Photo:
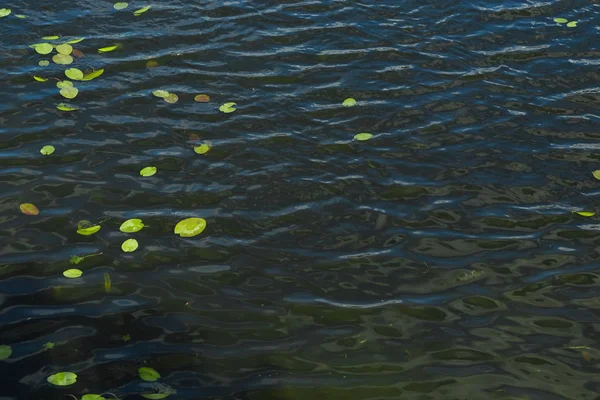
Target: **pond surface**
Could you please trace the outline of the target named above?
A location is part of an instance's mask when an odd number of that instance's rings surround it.
[[[0,138],[0,344],[12,351],[0,364],[2,399],[63,399],[107,392],[125,400],[144,398],[245,400],[484,399],[598,400],[600,385],[600,260],[600,218],[573,213],[599,210],[600,183],[591,172],[600,169],[598,2],[466,1],[132,1],[126,9],[114,10],[112,1],[8,0],[0,4],[13,12],[0,20]],[[79,94],[67,101],[56,86],[67,68],[105,72],[91,80],[73,82]],[[58,65],[29,45],[73,41],[73,64]],[[206,219],[206,229],[195,237],[180,237],[172,231],[180,220],[193,217]],[[62,388],[46,380],[59,372],[74,372],[78,381]],[[120,224],[136,217],[146,226],[136,233],[121,233]],[[161,377],[150,383],[139,378],[139,367],[154,368]],[[89,237],[76,233],[81,220],[102,228]],[[18,210],[21,203],[35,203],[40,215],[25,215]],[[129,238],[140,244],[134,252],[123,252],[120,245]],[[157,89],[175,94],[170,103],[151,93]],[[74,268],[83,271],[80,278],[65,278],[63,271]],[[151,166],[157,170],[153,176],[140,176],[140,169]],[[220,112],[220,106],[232,102],[235,112]],[[370,140],[354,140],[357,133],[372,133]],[[42,146],[54,146],[52,155],[39,154]],[[352,108],[341,105],[347,97],[357,100]],[[148,5],[152,8],[136,17],[132,12]],[[210,148],[202,155],[193,150],[202,144]],[[79,110],[57,110],[61,102]]]

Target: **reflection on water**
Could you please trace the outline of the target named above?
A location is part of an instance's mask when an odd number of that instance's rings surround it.
[[[137,3],[116,12],[112,2],[25,1],[2,4],[13,13],[1,19],[0,84],[0,208],[0,345],[11,347],[12,354],[0,363],[6,399],[59,399],[93,393],[134,399],[141,394],[167,395],[171,399],[504,399],[598,399],[599,262],[600,222],[572,211],[595,211],[600,186],[591,171],[597,170],[598,77],[594,37],[596,2],[416,2],[378,1],[180,2]],[[28,46],[49,35],[81,38],[73,65],[37,65],[43,57]],[[55,85],[66,67],[106,71],[91,81],[77,82],[78,96],[67,102],[80,110],[69,112],[55,109],[63,100]],[[207,228],[200,236],[185,238],[172,234],[176,222],[189,217],[206,218]],[[51,385],[46,378],[63,370],[77,373],[77,383],[64,388]],[[118,226],[130,218],[141,218],[146,226],[134,234],[121,233]],[[149,383],[138,377],[139,367],[153,367],[162,377]],[[87,237],[75,232],[83,219],[103,228]],[[36,217],[20,214],[21,203],[34,203],[41,212]],[[140,243],[136,252],[122,253],[121,242],[133,237]],[[176,104],[151,95],[157,89],[178,95]],[[84,272],[79,279],[66,279],[62,271],[75,266]],[[140,169],[154,165],[157,174],[141,178]],[[45,145],[55,146],[55,153],[43,157],[38,151]],[[235,112],[219,112],[220,105],[235,101]],[[553,21],[558,17],[577,22],[575,28]],[[371,140],[355,141],[355,134],[371,132]],[[193,151],[201,143],[211,146],[203,155]],[[354,107],[341,106],[349,96],[358,101]],[[137,17],[132,12],[148,5],[153,7]],[[70,257],[91,255],[73,266]],[[113,51],[98,53],[99,48],[117,46]]]

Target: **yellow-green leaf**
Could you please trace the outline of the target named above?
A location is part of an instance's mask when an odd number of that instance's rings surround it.
[[[564,18],[554,18],[554,22],[561,24],[564,23],[568,22],[568,20]]]
[[[50,145],[45,145],[47,146],[43,146],[40,150],[40,153],[43,155],[50,155],[55,152],[55,147]]]
[[[56,54],[52,57],[52,61],[60,65],[67,65],[72,64],[73,60],[72,56],[63,54]]]
[[[55,40],[59,39],[59,36],[45,36],[41,38],[44,40]]]
[[[126,233],[134,233],[140,231],[144,226],[143,221],[140,219],[129,219],[122,223],[120,227],[120,231]]]
[[[104,71],[104,69],[100,69],[98,70],[97,70],[87,74],[85,74],[81,80],[84,81],[88,81],[96,78],[102,75]]]
[[[80,42],[84,40],[86,38],[76,38],[74,39],[73,39],[69,41],[65,42],[65,44],[70,44],[70,45],[79,43]]]
[[[30,203],[22,203],[24,204],[20,204],[20,210],[23,214],[28,215],[34,216],[39,214],[39,210],[34,204]]]
[[[157,168],[153,166],[147,166],[149,167],[145,167],[141,170],[140,171],[140,175],[145,177],[149,177],[155,175],[157,171]]]
[[[164,96],[164,101],[168,103],[174,104],[175,103],[178,101],[178,97],[177,95],[173,93],[169,93],[169,95],[165,97]]]
[[[73,49],[71,45],[66,43],[65,43],[57,46],[56,45],[56,49],[59,54],[66,55],[70,55]]]
[[[595,215],[596,214],[595,212],[583,211],[578,211],[573,213],[585,217],[591,217]]]
[[[146,6],[133,12],[134,15],[137,16],[141,15],[141,14],[146,12],[147,11],[152,7],[150,6]]]
[[[57,105],[57,109],[61,111],[64,111],[69,112],[78,110],[78,107],[71,106],[64,103],[61,103]]]
[[[198,154],[205,154],[210,150],[210,146],[206,144],[202,144],[202,145],[194,147],[194,151]]]
[[[70,86],[72,87],[65,87],[60,90],[60,94],[64,97],[68,99],[72,99],[76,97],[78,93],[78,89],[74,87]]]
[[[131,238],[126,240],[122,243],[121,248],[123,252],[131,252],[135,251],[138,247],[138,243],[136,239]]]
[[[356,105],[357,103],[355,99],[351,98],[348,98],[343,101],[342,105],[346,107],[351,107]]]
[[[63,80],[56,83],[57,88],[61,89],[64,88],[69,87],[73,87],[73,83],[71,81],[67,80]]]
[[[81,80],[84,76],[83,72],[80,70],[76,68],[70,68],[66,70],[65,71],[65,75],[70,79],[77,80]]]
[[[39,66],[47,66],[51,63],[47,60],[40,60],[38,63]]]
[[[63,275],[68,278],[77,278],[81,276],[82,275],[82,271],[78,269],[68,269],[63,272]]]
[[[118,2],[114,4],[113,7],[116,10],[120,10],[124,9],[128,7],[128,3],[126,2]]]
[[[39,43],[41,44],[36,44],[34,48],[37,53],[43,55],[51,53],[53,49],[53,47],[51,44],[47,43]]]
[[[592,172],[592,173],[594,177],[595,178],[599,180],[600,180],[600,170],[596,170]]]
[[[219,110],[224,113],[231,113],[237,110],[236,109],[234,106],[237,104],[233,102],[229,102],[224,104],[219,107]]]
[[[36,81],[41,82],[46,82],[49,80],[36,75],[33,77]]]
[[[101,226],[99,225],[94,225],[96,226],[92,226],[83,228],[79,228],[77,231],[77,233],[81,235],[88,236],[93,234],[97,232],[101,229]]]
[[[173,393],[169,392],[165,392],[161,393],[157,393],[145,394],[141,394],[141,396],[147,399],[152,400],[160,400],[165,398],[171,395]]]
[[[5,17],[11,14],[11,9],[5,8],[1,8],[0,11],[0,18]]]
[[[193,237],[201,233],[205,230],[206,226],[206,221],[202,218],[187,218],[177,223],[174,229],[174,233],[179,235],[181,237]]]
[[[22,19],[28,18],[27,17],[27,16],[20,14],[15,14],[15,17]]]
[[[569,22],[568,22],[566,26],[570,28],[576,27],[577,25],[577,21],[571,21]]]
[[[111,46],[109,46],[101,48],[98,49],[98,52],[103,53],[114,51],[119,46],[113,45]]]
[[[106,398],[96,394],[87,394],[82,396],[81,400],[106,400]]]
[[[372,134],[368,133],[359,133],[354,136],[354,138],[355,140],[360,141],[366,141],[372,138],[373,136]]]
[[[0,345],[0,360],[4,360],[9,358],[12,354],[12,350],[11,346],[5,345]]]
[[[75,383],[77,379],[77,374],[70,372],[59,372],[59,373],[52,375],[47,378],[47,381],[52,384],[59,386],[67,386],[71,385]]]
[[[152,382],[158,380],[161,376],[155,369],[147,367],[142,367],[138,369],[138,373],[141,379],[145,381]]]
[[[155,90],[151,93],[155,96],[161,98],[166,98],[170,94],[168,91],[164,90]]]

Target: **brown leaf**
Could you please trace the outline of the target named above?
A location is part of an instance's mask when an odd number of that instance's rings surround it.
[[[208,95],[204,94],[199,94],[194,97],[194,100],[197,102],[205,103],[210,101],[210,97]]]

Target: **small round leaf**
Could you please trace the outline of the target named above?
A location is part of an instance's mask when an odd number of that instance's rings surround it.
[[[149,166],[147,167],[146,167],[141,170],[140,171],[140,175],[145,177],[149,177],[155,175],[157,171],[157,168],[153,166]]]
[[[177,223],[174,229],[174,233],[179,235],[181,237],[193,237],[201,233],[205,230],[206,226],[206,221],[202,218],[187,218]]]
[[[42,54],[43,55],[51,53],[53,49],[53,47],[51,44],[47,43],[41,43],[36,45],[35,46],[35,50],[38,54]]]
[[[65,69],[65,74],[69,79],[76,80],[81,80],[84,76],[83,72],[80,70],[76,68],[70,68],[66,70]]]
[[[131,238],[126,240],[122,243],[121,248],[123,252],[131,252],[135,251],[138,247],[139,245],[136,239]]]
[[[195,96],[194,99],[196,102],[200,102],[203,103],[208,102],[210,101],[210,97],[208,95],[204,94],[199,94]]]
[[[219,107],[219,110],[224,113],[231,113],[237,110],[236,109],[234,106],[237,104],[233,102],[227,102],[229,103],[225,103]]]
[[[170,94],[168,91],[164,90],[155,90],[151,93],[155,96],[161,98],[166,98]]]
[[[578,21],[572,21],[568,22],[566,26],[570,28],[576,27],[578,23],[576,22]]]
[[[59,373],[52,375],[47,378],[47,381],[52,384],[59,386],[67,386],[71,385],[75,383],[77,379],[77,374],[70,372],[59,372]]]
[[[54,146],[49,145],[45,145],[47,146],[43,146],[40,150],[40,153],[43,155],[51,155],[55,150]]]
[[[73,87],[73,83],[71,81],[67,80],[63,80],[56,83],[57,88],[61,89],[64,88],[69,87]]]
[[[140,231],[144,226],[143,221],[140,219],[129,219],[121,224],[120,228],[119,228],[121,232],[128,233],[134,233]]]
[[[39,214],[39,210],[34,204],[28,203],[24,203],[19,206],[21,212],[26,215],[30,215],[34,216]]]
[[[39,66],[49,66],[50,64],[51,63],[47,60],[40,60],[38,63]]]
[[[567,23],[568,21],[567,19],[563,18],[554,18],[554,22],[561,24],[563,23]]]
[[[194,147],[194,151],[198,154],[205,154],[210,150],[210,146],[206,144],[202,144],[202,145]]]
[[[355,106],[357,103],[355,99],[351,98],[348,98],[343,101],[342,106],[349,107]]]
[[[74,87],[70,86],[72,87],[65,87],[60,90],[60,94],[64,97],[68,99],[72,99],[76,97],[78,93],[78,89]]]
[[[56,54],[52,57],[52,61],[57,64],[62,65],[68,65],[72,63],[73,62],[73,58],[69,55],[61,54]]]
[[[152,382],[158,380],[161,376],[155,369],[147,367],[142,367],[138,369],[138,373],[141,379],[148,382]]]
[[[0,11],[0,18],[5,17],[11,14],[11,9],[5,8],[1,8]]]
[[[57,46],[56,45],[56,49],[59,54],[66,55],[70,55],[73,49],[71,45],[69,44],[64,43]]]
[[[600,170],[596,170],[592,172],[592,173],[594,177],[595,178],[599,180],[600,180]]]
[[[173,104],[177,102],[178,101],[178,97],[177,95],[173,93],[169,93],[169,95],[165,97],[164,96],[164,101],[166,101],[168,103]]]
[[[11,346],[5,345],[0,345],[0,360],[4,360],[9,358],[12,354],[12,350]]]
[[[81,276],[82,275],[82,271],[78,269],[68,269],[63,272],[63,275],[68,278],[77,278]]]
[[[368,133],[359,133],[354,136],[354,138],[355,140],[360,141],[366,141],[372,138],[373,136],[372,134]]]
[[[114,4],[113,7],[116,10],[120,10],[124,9],[128,7],[128,3],[126,2],[118,2]]]

